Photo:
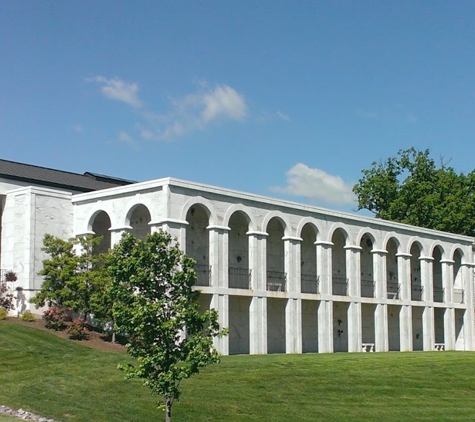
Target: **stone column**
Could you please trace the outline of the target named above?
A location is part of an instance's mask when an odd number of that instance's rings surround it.
[[[473,272],[474,270],[475,264],[471,262],[462,262],[462,280],[464,291],[464,301],[466,306],[466,310],[464,316],[464,350],[469,351],[474,350],[475,346],[474,337],[474,325],[473,302],[473,288],[474,276]]]
[[[433,264],[434,258],[427,256],[421,256],[419,257],[421,272],[421,285],[423,289],[422,295],[422,299],[425,305],[422,316],[423,332],[423,351],[433,351],[435,346],[435,333],[434,318],[433,295]]]
[[[113,246],[119,243],[121,239],[123,234],[128,233],[133,230],[131,226],[123,226],[121,227],[111,227],[110,226],[109,231],[111,234],[111,248],[115,247]]]
[[[318,306],[317,314],[318,330],[318,349],[319,353],[333,353],[333,301],[331,300],[332,282],[332,242],[318,241],[316,243],[317,265],[317,275],[319,282],[319,292],[322,298]]]
[[[377,298],[379,302],[386,302],[387,298],[387,279],[386,260],[388,252],[385,250],[380,250],[374,249],[370,252],[373,254],[373,270],[375,285],[375,298]],[[375,352],[385,352],[389,350],[388,323],[388,311],[386,303],[377,303],[375,311]]]
[[[398,262],[398,274],[399,278],[401,299],[403,302],[400,313],[400,351],[413,351],[412,328],[412,317],[411,294],[411,285],[410,264],[411,254],[403,253],[396,254]]]
[[[215,309],[218,313],[218,321],[221,328],[229,328],[229,296],[225,294],[213,294],[210,305],[210,309]],[[229,355],[229,336],[223,336],[219,337],[214,337],[213,342],[214,346],[220,354],[225,355]]]
[[[185,220],[169,219],[164,219],[157,221],[151,221],[147,224],[149,224],[151,233],[155,233],[161,230],[170,234],[172,238],[177,240],[178,244],[180,245],[180,249],[186,253],[186,228],[189,223]]]
[[[266,284],[267,279],[266,250],[266,238],[268,235],[266,232],[250,231],[246,233],[249,237],[249,267],[251,271],[251,289],[256,291],[263,292],[267,291]]]
[[[266,273],[266,237],[269,235],[265,232],[250,231],[246,233],[249,237],[249,267],[251,271],[251,288],[255,294],[252,298],[249,311],[250,327],[250,354],[267,354],[267,310],[266,285],[267,274]]]
[[[452,260],[445,260],[441,260],[442,274],[442,280],[444,292],[444,301],[447,307],[444,316],[444,336],[445,350],[455,350],[455,312],[453,302],[453,286],[454,282],[453,275],[453,266],[455,262]]]
[[[349,304],[347,316],[348,321],[348,352],[362,352],[362,330],[361,291],[361,247],[354,245],[345,245],[346,255],[346,272],[348,280],[348,296],[353,299]]]
[[[253,296],[250,306],[250,354],[267,354],[267,301],[266,297],[258,296]]]
[[[296,298],[289,298],[286,305],[285,309],[286,337],[286,353],[302,353],[302,307],[301,300]]]
[[[229,227],[219,226],[208,226],[207,229],[209,232],[209,264],[211,268],[210,283],[211,287],[228,288],[228,233],[230,229]]]
[[[285,271],[287,275],[286,291],[292,293],[301,293],[301,245],[302,239],[298,237],[285,236],[281,239],[284,241],[285,261]]]
[[[283,236],[285,255],[285,269],[287,276],[286,290],[289,294],[285,309],[286,341],[286,353],[302,353],[302,310],[301,299],[294,296],[301,292],[301,243],[302,239],[297,237]]]

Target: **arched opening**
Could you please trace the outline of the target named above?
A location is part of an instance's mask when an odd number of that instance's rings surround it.
[[[360,247],[362,248],[360,253],[361,273],[361,297],[374,297],[375,285],[374,275],[373,256],[372,252],[374,240],[369,234],[365,234],[362,238],[360,242]]]
[[[267,233],[268,233],[266,249],[267,273],[267,290],[272,291],[286,291],[285,255],[285,248],[283,239],[285,231],[282,223],[279,218],[274,217],[269,222],[267,226]]]
[[[301,244],[301,293],[312,293],[314,294],[319,293],[318,286],[317,270],[316,247],[315,243],[317,236],[315,228],[312,224],[307,223],[303,228],[301,234],[302,241]]]
[[[412,316],[413,338],[413,351],[423,351],[423,319],[424,307],[420,306],[412,306]]]
[[[207,230],[209,223],[209,214],[207,209],[203,206],[199,204],[195,204],[188,210],[186,218],[188,224],[186,228],[186,254],[196,261],[195,269],[197,274],[197,280],[196,284],[200,286],[209,286],[210,284],[211,267],[209,263],[209,234]]]
[[[139,204],[133,208],[132,212],[130,215],[129,224],[132,228],[131,232],[136,238],[141,239],[145,239],[150,232],[150,228],[149,223],[151,220],[151,216],[149,211],[147,207],[143,204]]]
[[[400,351],[400,320],[401,306],[395,305],[388,305],[388,341],[389,351]]]
[[[397,256],[398,250],[398,243],[395,238],[390,238],[387,244],[386,248],[387,252],[386,259],[386,275],[387,295],[388,299],[400,299],[400,287],[398,269],[398,260]]]
[[[422,285],[420,260],[421,248],[418,242],[414,242],[410,250],[411,258],[410,262],[411,276],[411,300],[416,301],[421,301],[422,299],[423,286]]]
[[[434,302],[444,302],[444,296],[445,298],[444,292],[442,276],[442,266],[441,262],[442,256],[442,250],[438,245],[434,250],[432,255],[433,259],[433,298]]]
[[[228,284],[230,288],[249,289],[250,285],[249,254],[249,242],[247,234],[249,225],[248,219],[246,217],[242,212],[237,211],[230,217],[229,224],[230,229],[228,236],[228,270],[229,280]]]
[[[97,250],[98,253],[104,253],[108,251],[111,247],[111,232],[110,234],[111,221],[109,215],[104,211],[100,211],[95,215],[91,225],[92,230],[97,237],[101,236],[102,238],[101,242],[98,247]]]
[[[333,301],[333,340],[334,352],[348,352],[348,314],[349,304],[346,302],[341,302]]]
[[[454,303],[464,303],[464,294],[462,272],[462,254],[458,248],[454,253],[453,262],[454,260],[453,271],[453,278],[454,282],[453,289],[453,299]]]
[[[348,296],[348,280],[346,270],[346,251],[344,248],[346,244],[346,236],[342,229],[338,229],[333,233],[332,240],[333,245],[332,252],[332,294],[335,295]]]

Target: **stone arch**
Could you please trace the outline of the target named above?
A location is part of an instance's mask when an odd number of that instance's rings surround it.
[[[393,232],[389,232],[391,233],[387,233],[383,240],[382,245],[382,249],[387,250],[388,248],[388,242],[392,240],[396,245],[398,251],[400,252],[399,250],[401,247],[401,242],[397,236],[397,234]]]
[[[434,257],[433,256],[435,249],[439,248],[441,255],[441,259],[447,259],[447,253],[444,246],[443,245],[440,241],[436,240],[430,246],[428,250],[429,250],[429,252],[428,256]]]
[[[247,233],[250,229],[250,219],[247,213],[241,209],[237,209],[225,220],[225,224],[229,227],[228,236],[228,284],[230,288],[234,288],[249,289],[250,284],[249,238]]]
[[[373,230],[369,228],[364,228],[359,231],[357,236],[356,238],[355,245],[361,245],[362,240],[365,235],[367,239],[369,237],[372,243],[371,248],[374,249],[379,249],[382,247],[381,244],[381,240],[374,230]]]
[[[309,226],[312,227],[315,233],[315,237],[318,238],[320,234],[320,231],[314,219],[310,217],[306,217],[300,220],[296,230],[296,236],[298,237],[302,237],[301,235],[302,231],[305,226]]]
[[[195,268],[197,275],[197,285],[206,286],[210,286],[211,270],[209,255],[210,246],[209,243],[209,234],[208,227],[210,224],[210,210],[200,202],[193,202],[188,208],[185,218],[188,224],[186,227],[186,254],[196,260]]]
[[[125,225],[131,227],[130,232],[136,237],[140,239],[144,239],[150,232],[150,228],[149,224],[151,220],[151,214],[149,208],[145,205],[141,203],[137,203],[130,208],[126,215]]]
[[[252,218],[248,208],[241,204],[234,204],[226,210],[223,220],[223,224],[225,227],[229,227],[229,222],[232,216],[237,212],[239,212],[244,215],[248,223],[249,231],[256,231],[257,227],[256,223],[253,218]]]
[[[410,238],[407,244],[408,246],[408,253],[412,253],[410,252],[415,244],[416,245],[419,250],[421,256],[425,255],[425,249],[424,244],[419,237],[415,236]]]
[[[357,236],[360,239],[358,244],[361,248],[360,257],[361,281],[361,297],[374,297],[375,286],[374,269],[373,249],[378,249],[375,246],[375,236],[369,231],[362,233],[362,236]]]
[[[196,196],[198,197],[193,197],[188,200],[183,206],[181,216],[181,220],[186,221],[187,216],[192,208],[199,205],[204,209],[208,217],[209,225],[218,225],[217,218],[217,213],[214,206],[211,201],[207,200],[207,199],[200,196]]]
[[[291,227],[290,223],[287,218],[282,212],[278,211],[270,211],[264,218],[262,222],[262,229],[264,232],[268,232],[268,227],[271,220],[275,220],[275,219],[279,220],[283,228],[284,232],[284,236],[290,236],[292,235],[291,231]]]
[[[90,217],[88,225],[89,231],[93,232],[95,236],[102,236],[102,240],[98,247],[97,252],[100,253],[107,252],[111,247],[111,234],[110,229],[112,225],[111,220],[109,215],[106,211],[102,210],[98,210]]]
[[[335,232],[340,231],[344,236],[345,241],[345,245],[348,243],[349,239],[349,231],[347,226],[341,223],[335,223],[333,224],[332,224],[327,233],[327,240],[331,242]]]
[[[336,227],[335,230],[331,231],[332,235],[331,240],[333,244],[332,251],[332,294],[335,295],[348,296],[348,282],[346,264],[346,252],[345,248],[348,238],[348,234],[343,227]]]

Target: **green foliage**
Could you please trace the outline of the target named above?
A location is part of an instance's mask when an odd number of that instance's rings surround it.
[[[4,307],[7,311],[14,309],[14,304],[13,302],[15,298],[12,292],[12,287],[8,283],[17,281],[17,276],[15,272],[11,271],[7,271],[4,275],[0,282],[0,307]]]
[[[0,320],[4,320],[6,319],[8,315],[8,311],[3,307],[0,307]]]
[[[70,338],[76,340],[84,340],[88,338],[89,337],[87,329],[87,321],[81,318],[77,318],[72,321],[67,330],[67,334],[68,333]]]
[[[219,358],[212,341],[214,337],[224,333],[219,329],[217,313],[213,310],[200,313],[198,299],[200,292],[192,289],[196,279],[193,260],[184,254],[172,240],[170,235],[161,231],[148,236],[145,240],[137,239],[131,235],[125,235],[112,252],[108,264],[113,280],[112,294],[114,303],[113,312],[117,329],[129,335],[127,347],[128,353],[137,360],[137,365],[122,366],[128,377],[144,378],[144,384],[151,388],[154,393],[163,397],[167,422],[171,416],[171,407],[174,401],[179,399],[181,393],[180,382],[199,372],[200,368],[212,363],[218,362]]]
[[[31,311],[27,310],[26,309],[19,317],[19,319],[22,321],[28,322],[32,322],[36,320],[35,316],[33,315]]]
[[[439,167],[430,156],[429,150],[421,151],[411,148],[406,150],[400,150],[396,157],[390,157],[384,162],[373,162],[371,168],[362,171],[363,176],[353,188],[358,200],[358,210],[366,209],[374,213],[375,217],[423,227],[471,236],[475,235],[475,170],[467,174],[456,173],[454,169],[442,163]]]
[[[66,324],[65,320],[69,317],[68,316],[61,307],[57,306],[53,306],[44,311],[42,317],[45,323],[45,327],[57,331],[61,331],[66,328]]]
[[[41,289],[31,301],[39,307],[44,305],[70,308],[85,317],[96,310],[97,302],[95,295],[103,295],[104,285],[110,282],[103,263],[106,258],[106,254],[97,253],[102,237],[85,236],[78,239],[64,240],[47,234],[44,238],[44,250],[50,257],[43,261],[43,269],[38,273],[44,276],[44,281]],[[74,251],[78,249],[78,254]]]

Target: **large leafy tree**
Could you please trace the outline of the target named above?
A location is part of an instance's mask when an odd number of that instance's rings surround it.
[[[47,253],[49,257],[43,261],[43,269],[38,273],[44,276],[44,281],[41,290],[32,298],[32,302],[39,306],[57,306],[70,308],[77,312],[84,318],[100,308],[96,296],[101,296],[109,281],[106,269],[103,264],[107,256],[98,252],[101,237],[86,236],[79,239],[66,240],[47,234],[43,241],[44,246],[42,250]]]
[[[216,311],[211,310],[200,312],[198,300],[200,292],[193,288],[196,278],[194,267],[195,262],[183,253],[168,234],[161,231],[150,235],[144,241],[129,235],[124,235],[121,241],[112,250],[108,265],[113,281],[113,314],[117,329],[128,334],[127,350],[132,357],[137,359],[136,365],[122,366],[128,377],[136,377],[144,379],[144,384],[150,387],[154,393],[162,397],[161,407],[165,409],[165,421],[171,421],[171,409],[174,401],[180,399],[180,381],[199,372],[200,368],[218,361],[219,356],[213,345],[213,337],[225,333],[219,328]]]
[[[358,200],[358,210],[365,209],[371,211],[378,218],[444,231],[471,236],[475,236],[475,171],[466,174],[458,173],[444,162],[437,164],[435,160],[431,158],[429,150],[420,151],[411,148],[406,150],[400,150],[395,157],[391,157],[384,161],[372,163],[371,168],[362,171],[363,176],[353,188]]]

